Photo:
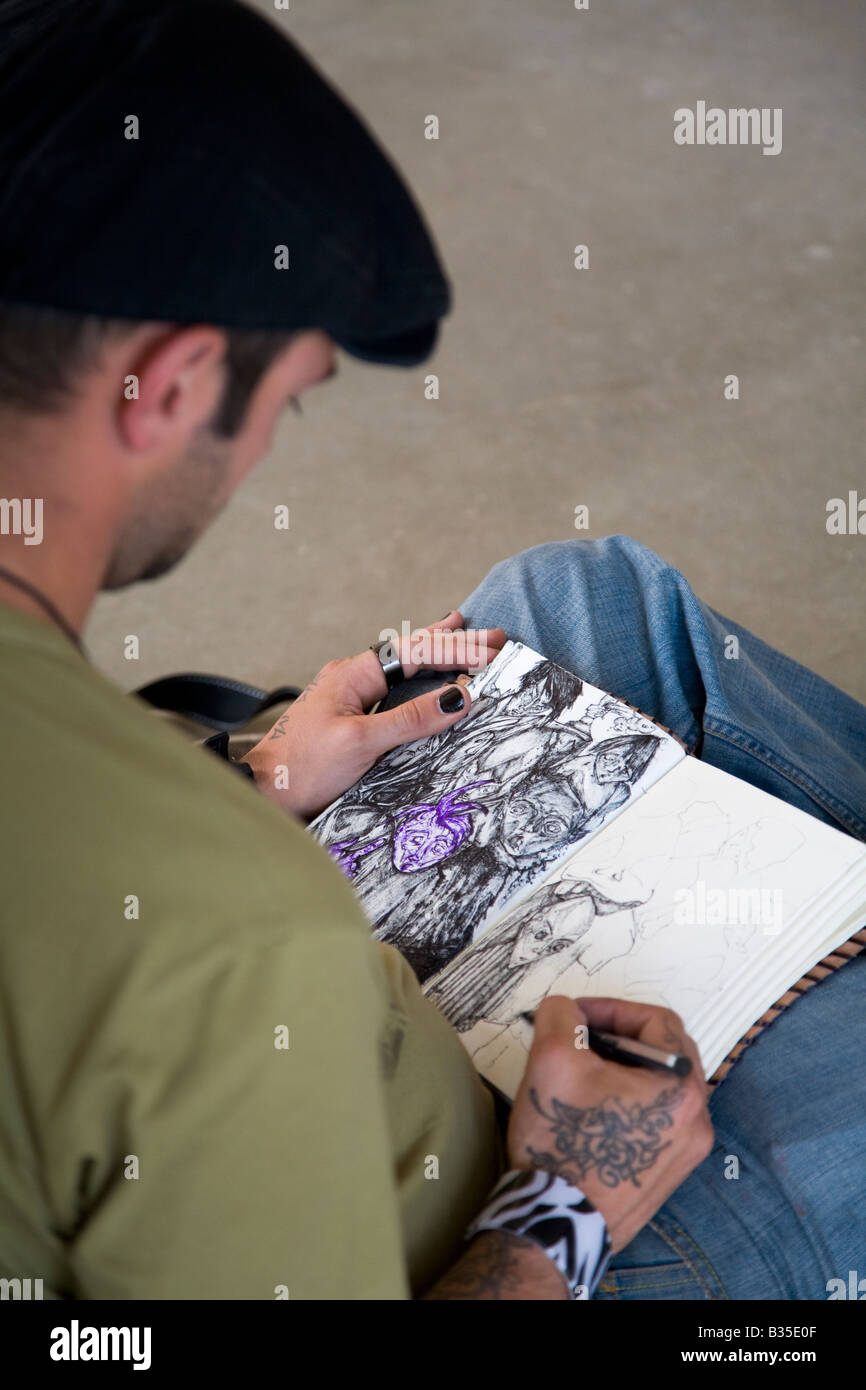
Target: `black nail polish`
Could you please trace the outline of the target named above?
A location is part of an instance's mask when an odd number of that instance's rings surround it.
[[[447,714],[451,714],[456,712],[463,708],[465,702],[462,691],[459,686],[453,685],[446,688],[442,694],[438,697],[438,705],[442,713]]]

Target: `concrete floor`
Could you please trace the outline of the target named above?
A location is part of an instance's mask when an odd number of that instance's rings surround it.
[[[87,636],[95,661],[126,688],[178,669],[211,670],[261,683],[304,682],[328,659],[362,649],[386,626],[428,623],[459,602],[498,558],[545,540],[626,531],[671,560],[713,606],[865,701],[863,537],[827,535],[827,499],[866,489],[862,448],[864,433],[864,12],[859,0],[611,0],[577,12],[569,1],[364,0],[297,1],[277,18],[358,108],[400,166],[426,212],[454,286],[455,304],[432,362],[411,372],[370,367],[341,356],[338,378],[305,397],[303,418],[287,411],[276,444],[211,532],[176,572],[157,583],[100,599]],[[766,158],[757,147],[678,148],[673,142],[673,111],[703,99],[708,105],[783,108],[783,153]],[[134,631],[142,640],[136,669],[122,657],[123,637]],[[441,398],[426,402],[422,386],[428,370],[440,376]],[[291,531],[273,531],[273,506],[291,507]],[[572,269],[575,244],[590,247],[590,270]],[[728,373],[740,376],[740,401],[722,398]],[[439,142],[424,140],[424,117],[440,118]],[[590,530],[573,530],[577,504],[589,506]]]

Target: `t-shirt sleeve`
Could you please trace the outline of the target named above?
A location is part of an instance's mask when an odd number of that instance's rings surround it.
[[[84,1213],[68,1252],[77,1297],[97,1299],[400,1299],[409,1297],[380,1053],[388,998],[375,947],[360,926],[321,927],[320,932],[255,934],[256,945],[227,936],[168,965],[158,949],[143,953],[119,1007],[119,1022],[100,1039],[97,1058],[88,1056],[89,1105],[104,1134],[98,1156],[81,1155]]]

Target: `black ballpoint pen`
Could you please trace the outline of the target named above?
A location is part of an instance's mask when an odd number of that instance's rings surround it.
[[[689,1075],[692,1070],[692,1062],[689,1057],[631,1038],[625,1038],[585,1025],[587,1029],[587,1042],[590,1049],[605,1059],[629,1066],[643,1066],[653,1069],[669,1072],[681,1077]],[[529,1024],[534,1024],[534,1014],[524,1012],[519,1016]]]

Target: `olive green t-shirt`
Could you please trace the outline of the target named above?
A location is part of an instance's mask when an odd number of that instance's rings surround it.
[[[502,1169],[492,1104],[456,1034],[422,994],[412,970],[392,948],[375,943],[348,882],[307,831],[207,750],[193,746],[98,674],[53,626],[0,606],[0,729],[3,789],[0,846],[0,1278],[43,1279],[44,1296],[101,1299],[400,1299],[422,1291],[460,1252],[462,1233]]]

